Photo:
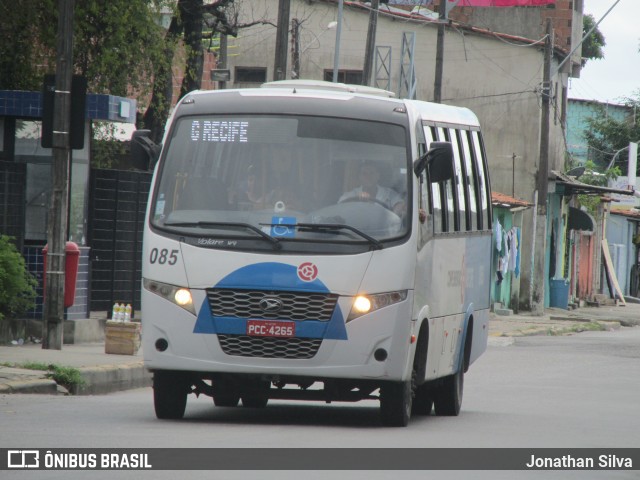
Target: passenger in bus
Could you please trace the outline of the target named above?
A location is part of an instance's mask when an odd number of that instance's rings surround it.
[[[247,203],[261,203],[264,199],[263,189],[259,178],[258,177],[258,168],[254,165],[248,165],[245,178],[241,180],[237,188],[237,197],[232,200]]]
[[[405,203],[401,195],[391,188],[380,185],[380,173],[379,168],[375,162],[367,161],[360,166],[359,173],[360,186],[350,191],[343,194],[338,201],[338,203],[353,201],[366,201],[379,203],[400,216],[405,210]]]

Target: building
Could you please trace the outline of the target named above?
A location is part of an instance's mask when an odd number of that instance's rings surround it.
[[[47,241],[47,221],[52,175],[52,149],[41,147],[42,92],[0,91],[0,232],[15,237],[18,248],[23,251],[29,270],[34,273],[42,286],[44,264],[42,250]],[[80,246],[80,267],[75,306],[67,310],[67,318],[87,318],[89,311],[89,304],[90,249],[87,243],[88,223],[91,132],[97,122],[117,123],[123,125],[135,123],[136,100],[109,95],[88,94],[86,100],[84,137],[83,148],[72,150],[71,157],[69,193],[69,227],[68,238]],[[35,318],[42,318],[42,297],[31,315]]]

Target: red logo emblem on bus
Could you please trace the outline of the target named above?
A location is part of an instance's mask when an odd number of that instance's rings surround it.
[[[306,262],[299,265],[297,272],[300,279],[306,282],[311,282],[317,277],[318,273],[318,269],[316,265],[310,262]]]

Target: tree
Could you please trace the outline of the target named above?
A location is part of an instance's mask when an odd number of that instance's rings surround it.
[[[586,170],[584,175],[579,180],[586,184],[606,186],[609,181],[627,173],[628,159],[628,146],[630,141],[640,140],[640,128],[637,110],[640,103],[640,97],[624,99],[625,103],[632,117],[622,120],[618,120],[607,114],[603,106],[598,104],[594,116],[586,120],[588,128],[584,136],[590,148],[590,159],[585,163]],[[578,195],[578,201],[594,215],[600,199],[596,196]]]
[[[0,89],[31,90],[39,90],[42,85],[42,73],[37,66],[49,62],[55,51],[56,22],[51,20],[53,14],[57,16],[55,0],[17,0],[9,2],[0,2],[0,68]]]
[[[585,39],[582,45],[582,66],[584,66],[589,59],[600,59],[604,58],[604,54],[603,49],[606,44],[604,37],[597,27],[596,27],[592,33]],[[596,23],[595,18],[589,14],[583,16],[583,37]]]
[[[24,259],[8,236],[0,235],[0,321],[7,317],[12,318],[25,312],[34,306],[34,300],[36,296],[36,290],[37,282],[30,272],[27,270]]]
[[[169,65],[160,63],[155,66],[153,92],[150,104],[143,117],[143,126],[151,131],[151,139],[157,143],[161,141],[172,98],[173,77],[171,68],[179,39],[183,37],[186,54],[183,80],[180,90],[180,98],[191,91],[200,89],[203,72],[203,57],[205,49],[211,48],[213,41],[221,35],[237,36],[239,29],[245,28],[258,24],[274,24],[263,18],[242,24],[238,24],[238,10],[242,0],[214,0],[206,3],[202,0],[178,0],[174,15],[165,36],[165,57]],[[208,39],[208,46],[204,45]]]
[[[93,93],[106,93],[125,96],[132,90],[143,93],[149,90],[154,65],[164,60],[164,30],[156,21],[159,13],[168,0],[85,0],[76,3],[74,18],[74,73],[87,76],[88,90]],[[0,32],[2,40],[0,44],[0,89],[40,90],[42,86],[42,75],[54,71],[56,46],[57,0],[17,0],[0,3]]]
[[[180,40],[184,40],[186,55],[181,95],[200,88],[203,68],[203,40],[211,39],[220,34],[237,36],[238,29],[260,23],[272,23],[262,19],[238,26],[237,1],[231,0],[154,0],[84,0],[76,3],[74,17],[74,72],[88,77],[88,91],[123,96],[134,94],[140,98],[150,100],[139,127],[150,128],[154,141],[160,142],[171,105],[173,89],[173,65],[176,50]],[[41,90],[43,74],[52,72],[55,64],[57,12],[57,0],[14,0],[0,4],[0,89],[23,90]],[[170,12],[172,19],[168,29],[163,28],[158,20],[161,12]]]
[[[623,174],[627,174],[628,156],[628,151],[623,149],[628,146],[629,142],[640,140],[640,115],[638,111],[640,104],[640,94],[634,98],[628,97],[623,99],[624,105],[628,108],[629,116],[623,120],[619,120],[606,113],[604,106],[597,104],[595,116],[587,119],[588,128],[584,136],[590,148],[594,153],[590,159],[603,171],[611,162],[616,154],[614,166],[619,166]]]

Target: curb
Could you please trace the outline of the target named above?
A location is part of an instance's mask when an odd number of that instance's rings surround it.
[[[143,361],[138,364],[124,365],[109,365],[93,367],[83,367],[78,369],[85,383],[83,386],[75,385],[68,391],[62,385],[58,385],[53,379],[37,379],[17,380],[0,383],[0,394],[62,394],[85,395],[104,394],[131,389],[148,387],[152,385],[152,374],[144,368]]]
[[[127,365],[108,365],[93,367],[87,367],[79,368],[80,373],[86,384],[80,386],[76,385],[71,389],[71,393],[75,395],[86,395],[103,394],[131,389],[147,387],[152,385],[152,374],[145,369],[143,362]]]
[[[58,394],[58,385],[53,379],[33,379],[31,380],[23,380],[11,381],[0,384],[0,394],[13,394],[17,393],[28,394]]]

